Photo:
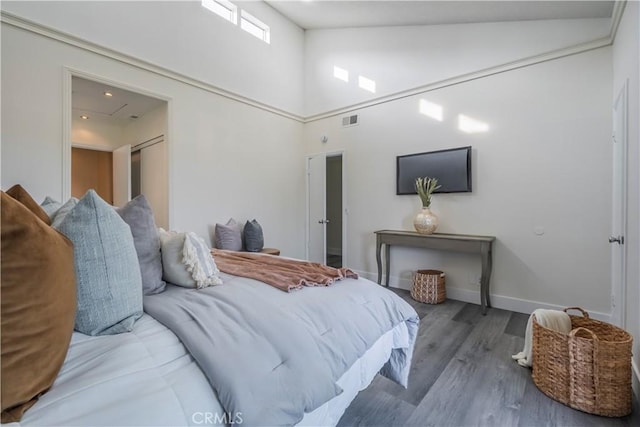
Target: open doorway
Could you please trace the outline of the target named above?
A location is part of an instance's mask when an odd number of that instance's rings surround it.
[[[134,91],[122,88],[106,81],[93,80],[73,75],[71,79],[71,196],[80,197],[91,187],[106,201],[116,206],[121,206],[137,194],[144,193],[152,207],[157,226],[168,228],[168,173],[166,147],[168,115],[168,101]]]
[[[326,248],[326,265],[338,268],[343,267],[342,252],[343,247],[342,242],[342,215],[343,209],[342,205],[343,197],[342,191],[343,187],[342,182],[342,154],[328,155],[326,161],[326,239],[327,243]]]
[[[335,267],[340,267],[346,265],[346,237],[346,233],[345,182],[344,153],[340,152],[312,154],[306,158],[307,176],[307,245],[306,256],[308,260],[325,264]]]

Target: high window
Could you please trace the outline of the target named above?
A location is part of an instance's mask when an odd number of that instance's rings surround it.
[[[227,0],[202,0],[202,6],[216,14],[226,20],[233,23],[233,24],[237,24],[237,6]]]
[[[265,42],[269,44],[270,42],[270,31],[269,27],[264,23],[255,17],[244,10],[241,10],[240,26],[244,30]]]

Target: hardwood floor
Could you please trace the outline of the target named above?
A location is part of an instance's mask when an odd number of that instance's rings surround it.
[[[411,299],[408,291],[391,289],[414,306],[422,320],[415,348],[408,390],[378,374],[369,387],[360,393],[345,412],[337,426],[488,426],[497,427],[522,426],[640,426],[640,410],[635,399],[633,414],[623,418],[609,418],[591,415],[572,409],[545,396],[532,382],[530,369],[519,366],[510,356],[523,349],[524,336],[528,315],[493,308],[483,317],[478,305],[449,300],[437,305],[422,304]]]

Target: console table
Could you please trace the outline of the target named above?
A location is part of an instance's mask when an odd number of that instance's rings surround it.
[[[390,247],[394,245],[470,253],[480,253],[482,266],[480,284],[482,314],[486,314],[486,308],[491,306],[489,289],[492,266],[492,245],[495,240],[495,236],[483,236],[437,233],[426,235],[411,231],[380,230],[375,232],[376,236],[376,254],[378,273],[378,284],[381,284],[382,276],[382,265],[381,252],[382,246],[386,244],[385,257],[385,286],[389,286],[390,260]]]

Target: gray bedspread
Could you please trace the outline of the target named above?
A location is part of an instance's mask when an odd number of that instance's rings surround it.
[[[395,349],[381,373],[406,386],[419,319],[412,307],[392,292],[366,279],[346,279],[328,287],[312,288],[286,293],[252,279],[224,275],[224,285],[200,289],[190,289],[169,285],[163,293],[144,297],[144,309],[178,336],[203,370],[226,411],[233,416],[240,413],[244,425],[294,425],[305,415],[342,392],[335,381],[385,333],[401,322],[406,322],[410,338],[410,348]]]

